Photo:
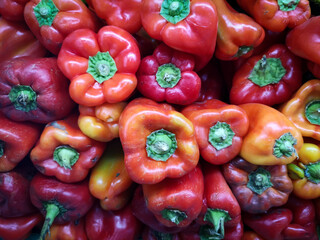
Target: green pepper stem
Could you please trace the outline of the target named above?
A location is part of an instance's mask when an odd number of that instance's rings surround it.
[[[279,158],[286,156],[284,157],[289,157],[293,154],[298,157],[298,154],[295,148],[294,147],[297,143],[297,141],[290,132],[287,132],[279,137],[279,138],[275,140],[275,143],[273,149],[273,155]]]
[[[175,24],[181,21],[187,17],[189,15],[190,11],[190,0],[164,0],[162,3],[161,7],[160,14],[164,19],[171,23]]]
[[[45,240],[45,238],[48,232],[50,235],[50,228],[52,224],[55,219],[60,213],[60,208],[56,205],[54,203],[50,203],[46,205],[46,215],[45,219],[44,224],[41,231],[39,240]]]
[[[160,66],[157,71],[156,76],[156,80],[161,87],[164,88],[172,88],[177,85],[181,78],[181,70],[174,65],[170,63],[169,64],[165,64]]]
[[[25,112],[28,112],[37,109],[37,105],[36,100],[37,96],[33,89],[29,86],[23,85],[17,85],[12,87],[9,96],[10,101],[14,104],[15,109]]]
[[[72,166],[76,163],[79,158],[80,154],[73,148],[69,146],[58,146],[55,150],[53,154],[53,159],[61,166],[67,169],[72,169]]]
[[[187,218],[187,214],[186,213],[179,210],[173,209],[165,209],[161,211],[161,214],[163,218],[172,222],[173,223],[177,224],[177,225],[185,219]]]
[[[5,147],[5,142],[1,140],[0,141],[0,158],[4,155]]]
[[[226,222],[232,219],[231,218],[228,212],[224,210],[220,209],[212,209],[208,208],[206,213],[204,217],[204,221],[208,221],[212,223],[214,231],[215,231],[214,235],[220,237],[220,239],[223,239],[225,234],[224,227],[225,222]]]
[[[261,167],[260,167],[256,170],[252,172],[248,175],[249,181],[248,179],[247,187],[257,194],[261,195],[264,191],[273,186],[273,185],[271,181],[271,175],[269,171]]]
[[[307,165],[306,164],[305,175],[306,176],[308,180],[316,184],[320,183],[320,160],[319,162],[311,163]]]
[[[232,141],[235,134],[231,128],[230,125],[225,122],[218,122],[210,128],[209,133],[208,140],[212,146],[218,150],[218,151],[222,149],[226,148],[232,145]]]
[[[236,57],[240,57],[250,52],[253,48],[252,46],[240,46],[235,56]]]
[[[40,27],[47,25],[47,26],[51,26],[53,22],[56,15],[58,14],[59,10],[55,5],[52,0],[41,0],[34,8],[34,14],[38,22]]]
[[[320,125],[320,100],[313,100],[308,103],[305,108],[305,116],[310,123],[316,125]]]
[[[295,10],[297,6],[300,1],[301,0],[278,0],[278,5],[280,10],[283,11],[291,11]]]
[[[288,164],[287,165],[288,176],[293,180],[303,179],[305,177],[304,170],[302,169],[298,166],[292,163]]]

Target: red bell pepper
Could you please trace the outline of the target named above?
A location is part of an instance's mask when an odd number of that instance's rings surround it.
[[[101,26],[95,14],[87,8],[81,0],[30,0],[26,5],[24,11],[24,17],[25,21],[33,33],[42,44],[46,48],[55,55],[58,55],[62,43],[66,36],[76,30],[85,28],[97,31]]]
[[[315,78],[320,79],[320,64],[315,63],[310,61],[307,62],[307,67],[309,71],[313,74]]]
[[[141,224],[138,220],[133,214],[130,205],[128,205],[120,210],[116,211],[106,211],[102,209],[97,204],[86,214],[86,232],[89,240],[105,239],[112,240],[117,240],[122,239],[133,240],[137,239],[140,234],[142,228]]]
[[[113,26],[106,26],[101,28],[97,34],[88,29],[82,29],[72,32],[64,41],[60,52],[58,56],[58,63],[59,67],[66,77],[70,79],[71,83],[69,88],[69,92],[72,99],[79,104],[87,106],[97,106],[106,102],[113,103],[124,101],[132,94],[136,87],[137,81],[135,74],[138,69],[140,62],[140,54],[138,46],[133,36],[123,29]]]
[[[141,94],[148,98],[158,102],[162,102],[165,101],[172,104],[188,105],[197,100],[198,99],[201,87],[201,80],[197,73],[194,71],[195,63],[195,59],[192,55],[172,49],[164,44],[160,44],[155,50],[151,56],[148,56],[142,59],[139,70],[137,74],[138,82],[137,88]]]
[[[209,0],[180,0],[176,1],[172,0],[147,0],[143,2],[141,10],[141,18],[143,27],[152,38],[162,41],[168,46],[177,50],[201,56],[206,58],[206,62],[209,62],[214,53],[217,34],[217,28],[218,24],[217,11],[213,1]],[[200,63],[204,66],[206,64]]]
[[[98,17],[105,20],[108,25],[113,25],[121,28],[131,33],[135,33],[140,30],[141,26],[140,10],[142,4],[142,0],[119,0],[115,1],[111,0],[92,0],[92,3],[94,10]]]
[[[83,217],[78,220],[68,222],[64,224],[53,224],[50,228],[50,235],[48,234],[45,239],[46,240],[88,240],[88,238],[85,229],[85,222],[84,217]]]
[[[30,153],[30,158],[37,169],[43,174],[47,176],[54,176],[61,181],[68,183],[78,182],[84,180],[92,167],[96,164],[103,153],[105,148],[105,143],[99,142],[92,139],[83,134],[79,128],[77,122],[78,116],[74,114],[65,119],[52,122],[47,124],[41,135],[39,140]]]
[[[39,173],[33,177],[30,187],[30,195],[32,203],[36,208],[38,208],[45,217],[45,221],[42,228],[40,238],[38,239],[44,240],[51,227],[52,223],[62,224],[80,219],[82,217],[87,213],[92,206],[94,201],[88,187],[88,181],[84,181],[77,183],[70,184],[61,182],[52,177],[47,177]]]
[[[252,230],[248,230],[244,232],[242,240],[265,240],[262,237],[253,231]]]
[[[1,128],[0,133],[0,172],[6,172],[11,170],[15,168],[23,159],[26,156],[37,141],[41,133],[42,127],[33,123],[27,122],[16,122],[9,119],[0,112],[0,124]]]
[[[30,121],[40,123],[47,123],[67,116],[73,109],[75,105],[71,99],[68,92],[68,81],[58,67],[56,58],[43,58],[21,57],[3,62],[0,66],[0,99],[1,111],[9,118],[15,121]]]
[[[300,59],[289,51],[284,44],[276,44],[269,48],[262,54],[250,57],[236,72],[233,78],[232,87],[229,94],[230,96],[230,101],[232,104],[255,103],[260,103],[271,106],[282,103],[288,100],[292,95],[302,84],[302,67]]]
[[[24,8],[26,4],[29,0],[1,0],[0,3],[0,15],[7,20],[11,21],[18,22],[22,23],[24,20]]]

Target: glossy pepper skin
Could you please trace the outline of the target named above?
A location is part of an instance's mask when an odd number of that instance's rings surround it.
[[[13,170],[23,159],[30,151],[37,141],[42,131],[42,127],[33,123],[27,122],[16,122],[11,120],[4,116],[4,114],[0,113],[0,127],[1,125],[0,134],[0,172],[5,172]]]
[[[197,218],[201,211],[203,198],[204,182],[202,171],[199,166],[180,178],[167,178],[160,183],[152,184],[143,184],[143,192],[145,199],[148,208],[163,225],[170,227],[178,226],[179,227],[185,227],[191,224],[191,222]]]
[[[41,234],[39,240],[44,240],[50,229],[51,223],[62,224],[79,219],[85,215],[93,205],[94,199],[90,193],[88,186],[88,181],[84,181],[76,183],[65,183],[61,182],[55,178],[45,176],[39,173],[33,177],[30,187],[30,195],[33,205],[40,210],[45,217],[45,221],[41,231]]]
[[[299,159],[288,165],[288,172],[293,182],[293,193],[297,196],[304,199],[315,199],[320,197],[320,180],[318,174],[319,170],[320,158],[320,144],[317,145],[313,143],[304,143],[302,147],[299,152]]]
[[[143,98],[136,98],[130,102],[120,116],[119,127],[120,138],[125,156],[124,159],[126,168],[131,179],[140,184],[152,184],[157,183],[163,180],[167,177],[172,178],[177,178],[186,174],[195,168],[199,160],[199,151],[192,123],[180,113],[174,110],[173,107],[167,104],[159,104],[149,99]]]
[[[142,0],[121,0],[115,1],[109,0],[105,1],[99,0],[92,0],[92,4],[95,12],[97,16],[106,21],[107,25],[113,25],[121,28],[131,33],[135,33],[139,31],[142,26],[141,23],[140,12],[141,10]]]
[[[232,81],[232,87],[229,94],[230,102],[237,105],[247,103],[259,103],[271,106],[282,103],[288,100],[301,85],[302,83],[302,64],[300,58],[291,53],[284,44],[275,44],[260,54],[251,57],[241,65],[241,67],[236,71]]]
[[[197,102],[188,106],[182,110],[182,114],[186,116],[193,124],[195,129],[196,139],[199,146],[201,156],[208,162],[215,165],[223,164],[229,161],[238,155],[241,149],[242,141],[248,130],[249,126],[249,122],[245,111],[236,105],[230,105],[221,101],[216,99],[214,99],[201,102]]]
[[[31,0],[26,5],[24,11],[24,17],[25,21],[33,33],[45,48],[46,47],[52,54],[57,55],[66,36],[78,29],[90,29],[93,31],[98,31],[100,26],[98,19],[93,12],[90,11],[81,0]]]
[[[164,44],[160,44],[154,51],[153,54],[142,59],[137,75],[138,81],[137,88],[141,94],[148,98],[158,102],[163,102],[165,101],[171,104],[187,105],[196,101],[199,96],[201,85],[201,80],[197,73],[194,71],[195,63],[195,58],[190,54],[178,51],[171,48]]]
[[[21,57],[2,62],[0,66],[0,99],[1,111],[9,118],[15,121],[30,121],[38,123],[47,123],[65,117],[70,114],[75,105],[68,93],[68,81],[58,67],[56,58],[43,58]]]
[[[47,52],[46,50],[35,37],[32,33],[24,23],[17,23],[7,20],[0,16],[0,61],[5,61],[13,58],[25,56],[40,57],[44,57]]]
[[[320,80],[316,79],[312,79],[303,84],[288,102],[284,103],[281,107],[281,111],[287,118],[293,122],[296,127],[301,133],[303,137],[310,137],[320,141]]]
[[[237,157],[223,166],[223,174],[225,178],[243,211],[251,213],[261,213],[268,210],[272,207],[281,206],[287,202],[289,195],[293,191],[293,186],[290,178],[288,177],[286,165],[260,166],[252,164],[239,157]]]
[[[243,138],[243,142],[241,147],[240,156],[252,164],[261,165],[267,165],[288,164],[295,160],[303,143],[303,139],[300,131],[296,128],[292,122],[279,111],[266,105],[255,103],[241,104],[240,106],[247,114],[249,121],[249,129],[246,136]]]
[[[84,217],[83,217],[78,220],[68,222],[64,224],[53,224],[50,228],[50,237],[48,234],[45,239],[45,240],[49,240],[53,239],[58,240],[86,240],[88,239],[86,234],[85,227],[85,222]]]
[[[216,7],[212,1],[208,0],[190,0],[186,1],[182,0],[177,1],[167,0],[148,0],[143,2],[141,10],[141,18],[143,27],[152,38],[162,41],[168,46],[177,50],[201,56],[207,56],[207,63],[214,53],[217,34],[217,26],[218,19]]]
[[[279,0],[281,1],[273,0],[237,0],[237,2],[241,8],[254,18],[256,22],[263,26],[265,28],[272,31],[277,32],[281,32],[288,28],[294,28],[309,19],[311,15],[311,11],[308,0],[301,0],[287,1]]]
[[[133,240],[137,239],[140,233],[142,227],[140,222],[138,220],[132,213],[130,205],[128,205],[120,210],[116,211],[106,211],[100,208],[98,204],[95,204],[86,216],[86,232],[89,240],[94,240],[98,239],[103,240],[113,240],[124,239]]]
[[[85,179],[91,169],[97,162],[103,153],[105,148],[105,143],[95,141],[82,133],[78,127],[77,121],[78,115],[74,114],[65,119],[52,122],[46,125],[37,143],[30,153],[30,158],[37,169],[43,174],[47,176],[54,176],[61,181],[68,183],[72,183],[79,182]]]
[[[240,57],[248,57],[252,54],[252,50],[257,46],[263,41],[265,36],[265,32],[263,28],[250,17],[244,13],[240,13],[233,9],[226,0],[216,0],[213,1],[217,8],[218,16],[218,31],[215,55],[218,59],[223,60],[232,60],[237,59]]]
[[[82,29],[72,32],[64,41],[58,56],[58,63],[59,67],[66,77],[71,80],[69,91],[71,98],[80,105],[91,106],[97,106],[106,103],[117,103],[125,100],[132,94],[136,87],[137,81],[135,74],[138,69],[140,62],[140,54],[138,46],[133,36],[123,29],[113,26],[104,26],[96,33],[88,29]]]
[[[22,23],[24,20],[24,8],[28,0],[0,0],[0,15],[4,18],[10,21]]]
[[[127,104],[126,102],[120,102],[118,103],[105,103],[95,107],[89,107],[81,105],[79,106],[79,110],[80,114],[78,120],[78,125],[81,131],[86,135],[94,140],[104,142],[108,142],[114,139],[119,137],[119,121],[120,115]]]
[[[265,240],[262,237],[253,231],[251,230],[247,230],[249,231],[245,231],[243,235],[242,240]]]

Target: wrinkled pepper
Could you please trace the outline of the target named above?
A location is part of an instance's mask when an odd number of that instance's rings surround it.
[[[30,196],[33,205],[40,210],[45,219],[41,232],[39,240],[44,240],[47,234],[49,234],[50,228],[53,223],[58,224],[64,224],[68,222],[74,221],[79,219],[85,215],[93,205],[94,199],[90,193],[88,186],[88,181],[84,181],[76,183],[63,183],[53,177],[48,177],[40,174],[35,175],[31,181],[30,190]]]
[[[143,98],[136,98],[130,102],[120,116],[119,125],[119,133],[124,153],[124,159],[126,168],[131,179],[140,184],[152,184],[160,182],[167,177],[172,178],[177,178],[186,174],[195,168],[199,160],[199,150],[196,139],[194,128],[191,122],[180,113],[174,110],[173,107],[167,104],[159,104],[149,99]]]
[[[301,132],[302,136],[306,137],[310,137],[320,141],[320,80],[316,79],[308,81],[302,85],[290,100],[282,105],[281,111],[289,120],[293,122],[297,129]]]
[[[32,148],[36,143],[42,131],[42,127],[33,123],[27,122],[16,122],[9,119],[0,112],[0,127],[1,125],[0,134],[0,172],[5,172],[13,170],[27,155]]]
[[[293,182],[293,193],[297,196],[304,199],[315,199],[320,197],[320,179],[319,175],[320,159],[320,144],[317,145],[312,143],[304,143],[302,147],[299,152],[299,159],[298,159],[292,163],[287,165],[288,169],[289,176],[290,176]]]
[[[68,81],[58,67],[56,58],[43,58],[19,57],[3,62],[0,66],[0,99],[1,111],[9,118],[15,121],[30,121],[40,123],[47,123],[67,116],[71,112],[75,105],[71,99],[68,92]]]
[[[204,160],[212,164],[217,165],[223,164],[229,161],[238,155],[241,149],[242,141],[248,130],[249,126],[249,122],[245,111],[236,105],[230,105],[219,100],[214,99],[206,101],[192,104],[182,110],[182,114],[184,115],[194,124],[196,139],[199,145],[200,153]]]
[[[141,24],[140,11],[142,3],[142,0],[120,0],[116,1],[110,0],[92,0],[92,4],[95,12],[97,16],[106,21],[107,25],[113,25],[121,28],[131,33],[135,33],[139,31],[142,26]]]
[[[160,44],[154,51],[152,55],[143,58],[137,74],[138,82],[137,88],[141,94],[148,98],[158,102],[163,102],[165,101],[171,104],[187,105],[196,101],[199,96],[201,85],[201,80],[197,73],[194,71],[195,63],[195,59],[192,55],[172,49],[164,44]]]
[[[114,139],[119,137],[119,121],[120,115],[125,107],[127,103],[123,102],[117,103],[105,103],[95,107],[90,107],[79,105],[79,110],[80,114],[78,120],[78,125],[81,131],[87,136],[97,141],[108,142]]]
[[[272,207],[281,206],[287,202],[289,195],[293,191],[293,186],[291,180],[288,175],[286,165],[260,166],[250,163],[239,157],[237,157],[223,166],[223,174],[233,193],[237,199],[240,206],[243,211],[251,213],[261,213],[268,210]]]
[[[98,204],[95,204],[91,209],[86,216],[85,222],[86,232],[89,240],[95,240],[99,239],[102,240],[117,240],[121,239],[132,240],[138,239],[142,228],[141,224],[138,220],[132,213],[130,205],[128,205],[120,210],[116,211],[106,211],[100,208]]]
[[[43,174],[47,176],[54,176],[61,181],[68,183],[78,182],[84,180],[92,167],[96,164],[103,153],[105,148],[105,143],[95,141],[82,133],[78,127],[77,123],[78,115],[74,114],[65,119],[52,122],[47,124],[41,135],[39,140],[30,153],[30,158],[37,169]]]
[[[294,0],[290,1],[286,0],[237,0],[237,2],[241,8],[254,18],[256,22],[263,26],[265,28],[272,31],[277,32],[281,32],[288,28],[294,28],[303,23],[311,17],[311,11],[310,6],[308,0]]]
[[[48,234],[45,239],[46,240],[86,240],[88,239],[86,234],[85,227],[85,222],[84,217],[83,217],[78,220],[68,222],[64,224],[55,224],[51,225],[50,230],[50,235]]]
[[[125,100],[132,94],[136,87],[137,81],[135,74],[138,69],[140,62],[140,54],[138,46],[133,36],[123,29],[113,26],[104,26],[96,33],[88,29],[83,29],[77,30],[68,35],[64,41],[58,56],[58,63],[59,67],[66,77],[70,79],[71,83],[69,88],[69,92],[72,99],[79,104],[87,106],[97,106],[106,103],[117,103]]]
[[[232,81],[232,87],[229,94],[230,102],[237,105],[247,103],[259,103],[271,106],[282,103],[288,100],[301,85],[302,83],[302,64],[300,58],[291,53],[284,44],[275,44],[260,54],[251,57],[241,65],[241,67],[236,71]]]
[[[217,8],[218,16],[218,31],[215,54],[216,57],[221,60],[232,60],[236,59],[240,57],[249,57],[252,53],[253,49],[257,46],[263,41],[265,36],[265,32],[263,28],[250,17],[243,13],[238,12],[232,8],[226,0],[215,0],[213,1]]]
[[[60,49],[63,41],[67,35],[78,29],[90,29],[94,31],[98,31],[101,25],[98,19],[93,12],[89,10],[81,0],[31,0],[25,5],[24,14],[24,19],[29,28],[45,48],[55,55],[58,55]]]
[[[1,0],[0,3],[0,15],[7,20],[15,22],[18,22],[20,25],[24,20],[24,8],[26,4],[29,0]]]
[[[243,139],[240,154],[245,160],[257,165],[270,165],[287,164],[292,162],[298,157],[298,153],[303,143],[303,139],[300,131],[296,128],[292,122],[279,111],[266,105],[255,103],[248,103],[248,104],[239,105],[247,114],[249,121],[249,129],[247,134]]]
[[[147,207],[163,225],[170,227],[176,226],[181,227],[185,227],[189,225],[197,218],[201,211],[202,207],[204,187],[204,181],[201,168],[197,166],[190,172],[179,178],[167,178],[160,183],[152,184],[142,184],[143,192]]]

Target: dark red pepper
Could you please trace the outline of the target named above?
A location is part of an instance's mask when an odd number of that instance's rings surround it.
[[[88,240],[87,235],[85,229],[85,222],[84,218],[80,218],[79,220],[67,222],[66,224],[53,224],[50,229],[50,236],[47,237],[46,240]]]

